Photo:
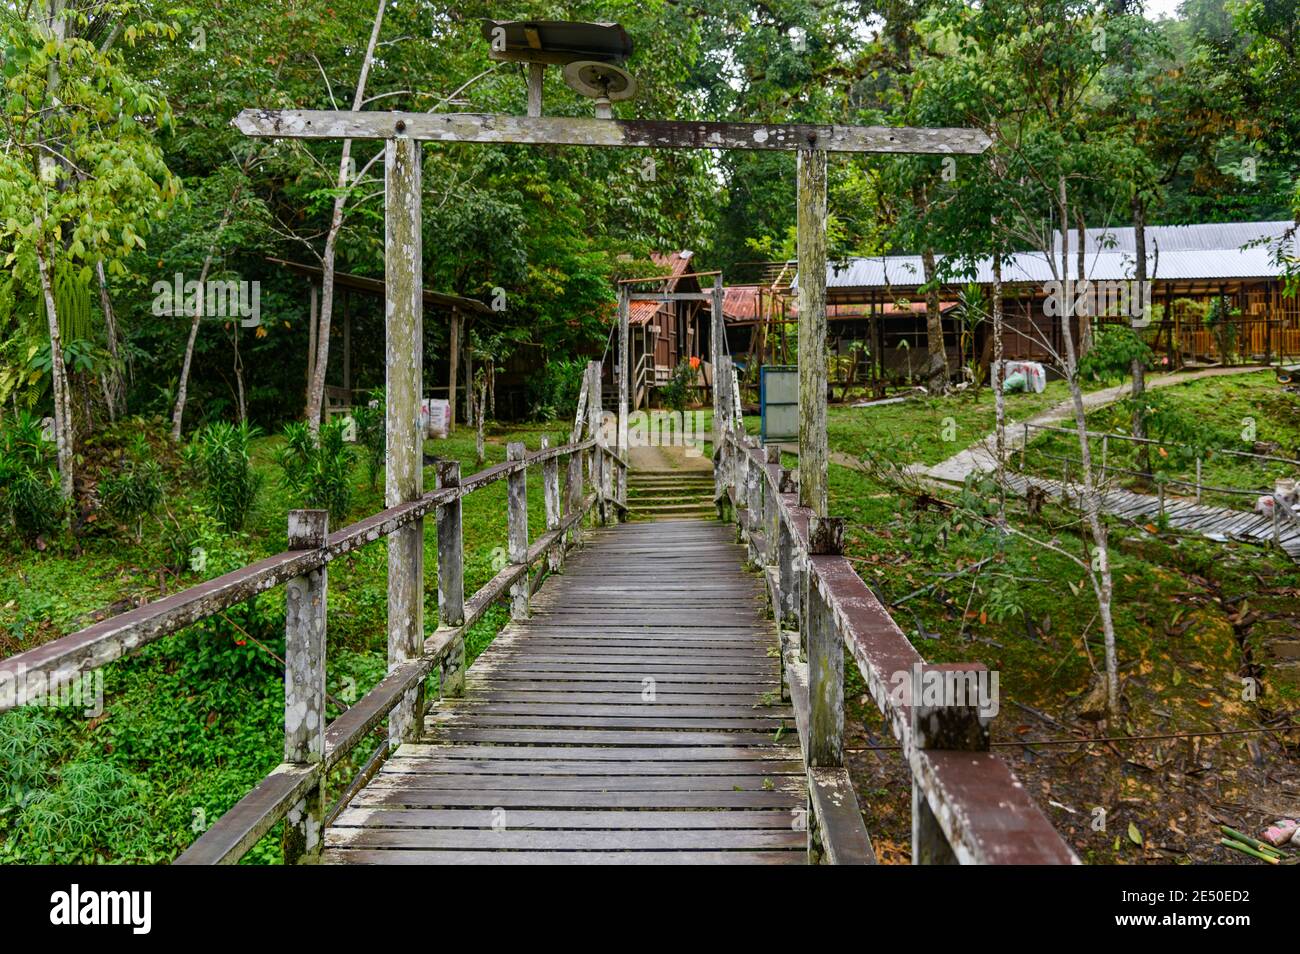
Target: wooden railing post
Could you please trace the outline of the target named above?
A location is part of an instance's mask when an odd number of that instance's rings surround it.
[[[765,544],[764,563],[769,566],[777,562],[779,528],[781,521],[779,491],[780,450],[778,445],[768,445],[764,448],[765,460],[762,482]],[[773,478],[774,469],[779,476]]]
[[[780,620],[782,629],[799,630],[800,585],[799,558],[796,541],[788,523],[777,516],[777,558],[779,576]],[[782,467],[780,474],[779,491],[783,493],[796,492],[792,471]]]
[[[604,443],[603,413],[601,389],[601,363],[597,361],[588,362],[588,433],[597,441],[590,458],[590,481],[597,495],[596,508],[598,522],[603,525],[607,522],[607,504],[605,494],[606,481],[604,475],[609,465],[602,450]]]
[[[842,765],[844,724],[843,697],[843,668],[844,644],[830,611],[809,575],[808,595],[804,623],[809,685],[809,720],[807,761],[810,766],[830,767]],[[844,519],[812,516],[809,527],[809,559],[821,556],[842,556]]]
[[[911,738],[913,747],[918,750],[985,751],[989,750],[989,730],[987,722],[980,714],[978,696],[975,701],[969,698],[970,681],[962,682],[964,699],[946,698],[949,687],[958,685],[957,680],[977,680],[986,668],[981,664],[918,664],[913,670],[911,686]],[[913,771],[912,814],[912,861],[913,865],[957,864],[957,859]],[[941,705],[927,704],[926,673],[957,674],[952,681],[946,681]]]
[[[755,534],[761,534],[764,524],[764,502],[762,465],[754,460],[752,442],[747,442],[746,458],[746,491],[747,521],[746,535],[751,562],[759,566],[764,560]]]
[[[734,467],[734,476],[736,525],[736,539],[738,543],[748,543],[751,502],[749,498],[750,481],[749,476],[750,459],[748,452],[748,437],[742,433],[736,436]]]
[[[438,553],[438,591],[439,625],[445,627],[461,627],[464,622],[464,586],[462,500],[458,497],[437,507],[436,522]],[[449,648],[440,665],[440,692],[443,697],[458,697],[463,695],[465,678],[465,646],[463,635]],[[457,488],[461,484],[461,462],[454,460],[441,460],[437,462],[436,476],[438,488]]]
[[[714,493],[719,519],[728,519],[731,511],[729,491],[736,489],[734,484],[735,472],[733,449],[729,446],[730,424],[729,404],[731,391],[729,382],[731,363],[729,357],[716,357],[713,368],[714,394],[713,445],[715,450]]]
[[[526,467],[521,466],[507,477],[508,491],[508,559],[513,565],[527,562],[528,534]],[[511,615],[513,619],[525,619],[529,614],[529,581],[526,573],[511,588]],[[511,461],[522,461],[527,450],[522,442],[510,442],[507,446],[507,459]]]
[[[422,186],[420,142],[409,138],[387,139],[385,148],[386,408],[387,459],[385,501],[389,507],[416,500],[422,495],[422,463],[423,437],[420,426],[420,401],[422,392],[423,304],[421,207]],[[419,518],[394,532],[388,539],[388,664],[390,670],[422,653],[424,637],[423,519]],[[389,736],[394,745],[417,737],[423,711],[423,684],[389,713]]]
[[[545,524],[547,532],[558,529],[561,519],[561,502],[559,480],[559,467],[557,458],[553,457],[542,462],[542,472]],[[548,555],[548,571],[557,572],[562,564],[563,545],[551,549]],[[549,437],[543,436],[541,440],[541,449],[548,449],[550,445]]]
[[[286,582],[286,607],[284,705],[284,761],[293,764],[320,764],[324,755],[326,684],[327,572],[324,564],[318,569]],[[287,813],[281,842],[285,864],[314,862],[320,855],[325,812],[323,786],[316,786]],[[328,538],[328,510],[294,510],[288,514],[288,550],[323,549]]]
[[[582,507],[585,496],[583,482],[585,450],[570,454],[567,466],[565,516],[573,514]],[[568,547],[577,546],[581,540],[581,520],[573,524],[568,534]]]

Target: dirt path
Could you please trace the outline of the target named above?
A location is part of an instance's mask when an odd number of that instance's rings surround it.
[[[680,446],[629,447],[629,462],[632,469],[644,471],[712,471],[712,463],[703,453],[687,454],[688,449]]]

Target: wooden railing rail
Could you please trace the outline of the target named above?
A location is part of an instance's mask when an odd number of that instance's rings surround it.
[[[177,864],[235,863],[282,819],[285,823],[283,842],[286,862],[313,861],[320,853],[326,816],[324,793],[327,774],[388,719],[390,735],[362,771],[371,773],[394,745],[417,736],[422,724],[424,682],[437,668],[442,695],[458,696],[464,691],[465,635],[497,601],[509,598],[514,618],[528,613],[531,569],[544,559],[548,571],[560,570],[566,551],[580,542],[583,519],[593,512],[602,523],[627,505],[612,495],[627,463],[609,449],[601,426],[600,362],[590,362],[580,396],[578,415],[569,443],[528,453],[521,442],[508,444],[506,460],[462,479],[458,461],[438,461],[436,489],[330,534],[325,511],[295,510],[288,515],[288,550],[0,661],[0,712],[33,701],[77,675],[282,584],[286,586],[285,761],[192,843]],[[419,527],[430,512],[436,516],[438,547],[438,623],[411,657],[394,661],[381,681],[327,726],[325,712],[328,565],[340,556],[408,528]],[[462,501],[468,495],[503,479],[508,483],[508,563],[467,600],[464,595]],[[546,530],[534,541],[528,539],[526,474],[533,466],[541,469]],[[561,496],[559,461],[567,458],[567,493]],[[422,602],[424,583],[422,569],[411,583]],[[360,786],[348,785],[334,812]]]
[[[912,856],[914,864],[1078,864],[1078,860],[1005,763],[989,752],[989,716],[969,697],[984,669],[979,664],[931,665],[926,663],[843,554],[843,522],[837,518],[820,518],[800,504],[794,474],[781,466],[776,447],[759,448],[736,415],[724,408],[728,423],[714,452],[720,518],[733,517],[753,563],[764,570],[782,647],[783,689],[792,702],[809,773],[809,860],[836,863],[872,863],[875,859],[843,761],[843,650],[850,652],[877,706],[900,743],[912,777]],[[963,689],[960,700],[948,696],[938,705],[924,690],[937,682]]]

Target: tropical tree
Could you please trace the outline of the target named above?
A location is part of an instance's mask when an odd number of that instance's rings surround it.
[[[76,278],[87,285],[102,262],[110,273],[123,272],[122,258],[143,245],[150,220],[160,216],[179,190],[166,165],[154,133],[170,121],[166,102],[144,84],[129,76],[112,52],[104,52],[85,39],[70,34],[69,22],[85,24],[85,17],[52,0],[38,18],[9,24],[5,30],[0,70],[3,94],[0,134],[0,242],[5,264],[25,287],[38,289],[48,328],[56,439],[61,490],[67,498],[73,495],[74,420],[55,286],[57,272],[74,268]],[[151,23],[152,32],[162,35],[170,28]]]

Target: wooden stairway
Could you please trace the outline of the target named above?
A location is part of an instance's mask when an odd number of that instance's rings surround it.
[[[628,502],[630,517],[634,519],[653,519],[712,518],[717,516],[714,501],[714,478],[711,470],[633,470],[628,473]]]

